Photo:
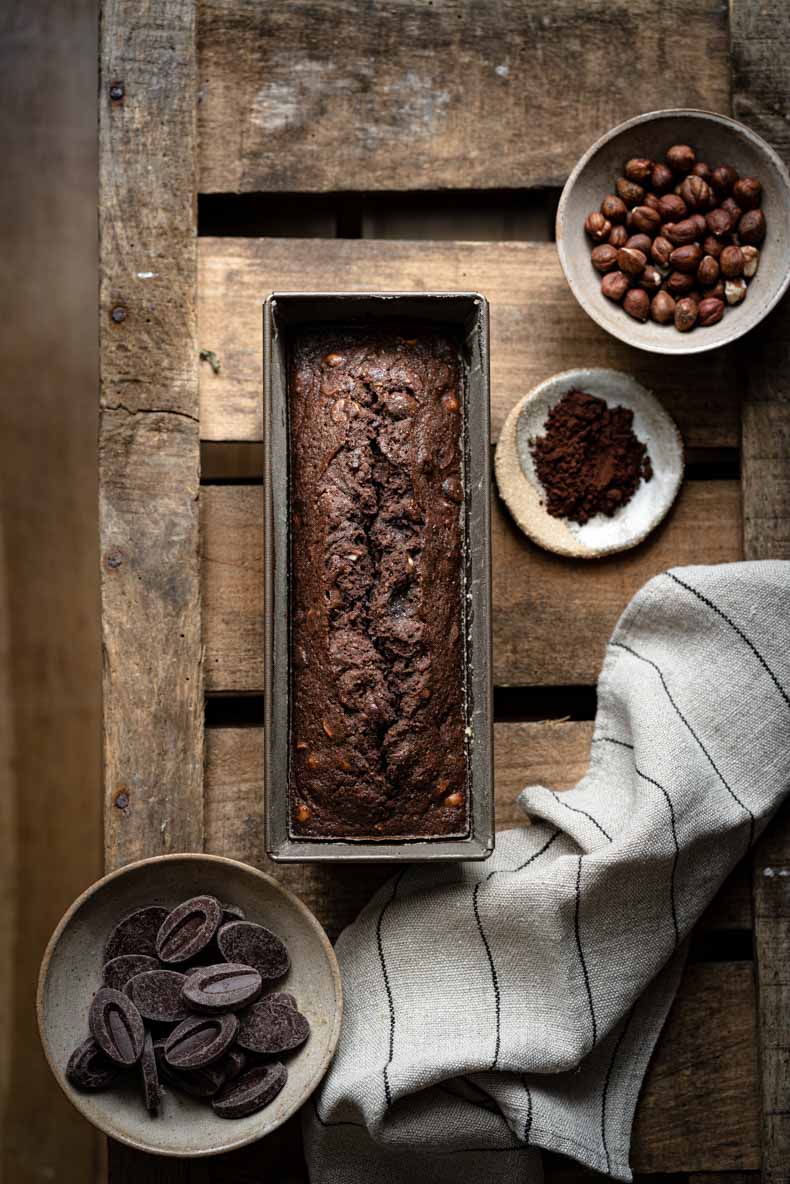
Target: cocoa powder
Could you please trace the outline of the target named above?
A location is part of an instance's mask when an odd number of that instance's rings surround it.
[[[551,409],[546,420],[544,435],[528,441],[536,472],[545,492],[545,507],[550,516],[567,519],[582,525],[599,512],[609,517],[630,501],[642,480],[649,481],[652,476],[652,466],[646,445],[637,438],[633,430],[633,411],[621,406],[609,407],[605,400],[578,389],[571,389]]]

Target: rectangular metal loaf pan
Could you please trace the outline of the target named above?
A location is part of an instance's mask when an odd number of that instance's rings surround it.
[[[486,859],[494,845],[492,726],[490,456],[488,303],[476,293],[273,293],[264,304],[264,440],[265,716],[265,846],[273,860],[287,862],[399,862]],[[383,322],[424,322],[455,333],[460,337],[464,399],[465,614],[467,777],[469,793],[469,832],[465,837],[391,840],[294,837],[289,831],[290,677],[288,361],[289,337],[296,330],[334,325],[379,326]]]

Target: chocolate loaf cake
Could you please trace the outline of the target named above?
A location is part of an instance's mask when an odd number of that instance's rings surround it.
[[[463,532],[463,396],[457,344],[451,337],[423,330],[417,334],[410,330],[317,330],[294,339],[289,362],[289,426],[291,676],[289,791],[291,834],[315,838],[419,838],[464,835],[469,823],[465,742]]]

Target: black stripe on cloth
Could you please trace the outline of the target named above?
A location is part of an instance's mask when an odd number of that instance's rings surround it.
[[[783,687],[763,656],[756,646],[737,624],[717,605],[697,589],[682,580],[672,572],[665,572],[667,576],[677,584],[691,593],[721,617],[740,637],[753,653],[770,677],[786,704],[790,707],[790,697]]]
[[[524,862],[513,869],[501,869],[503,870],[515,873],[523,870],[527,867],[534,861],[547,851],[561,834],[561,830],[556,830],[542,847],[538,851],[534,853]]]
[[[487,955],[492,981],[495,1003],[495,1047],[494,1056],[489,1069],[494,1070],[497,1066],[500,1048],[501,1034],[501,1004],[499,983],[495,965],[490,946],[485,932],[481,922],[478,903],[478,896],[479,890],[484,881],[478,881],[475,885],[473,895],[473,906],[476,923]]]
[[[705,755],[714,771],[733,799],[748,816],[750,821],[747,851],[754,841],[755,817],[752,811],[741,799],[727,781],[698,735],[675,701],[668,687],[662,671],[655,662],[621,642],[610,642],[612,646],[623,650],[635,658],[647,664],[655,670],[661,682],[663,688],[674,710]]]
[[[630,1025],[634,1013],[635,1007],[630,1010],[627,1016],[623,1027],[615,1044],[607,1071],[602,1093],[601,1112],[601,1137],[606,1160],[606,1174],[611,1174],[611,1162],[606,1137],[606,1106],[609,1087],[614,1065],[623,1041]]]
[[[525,1146],[529,1146],[533,1117],[533,1102],[530,1087],[526,1075],[522,1075],[522,1083],[527,1095],[528,1110],[524,1126],[523,1137]]]
[[[553,790],[549,789],[548,791],[554,798],[558,802],[574,813],[580,814],[584,816],[593,823],[603,836],[611,843],[613,839],[600,823],[590,814],[586,811],[580,808],[571,805]]]
[[[594,1048],[597,1041],[597,1025],[588,971],[582,947],[580,928],[581,880],[583,855],[578,857],[575,897],[575,913],[574,922],[576,942],[586,990],[592,1026],[592,1043],[590,1051]]]
[[[378,951],[388,1001],[390,1025],[388,1058],[383,1071],[384,1088],[387,1107],[392,1106],[392,1100],[388,1074],[388,1070],[394,1056],[395,1014],[393,997],[384,952],[381,932],[383,920],[390,906],[394,900],[401,881],[407,869],[405,867],[395,879],[391,895],[382,907],[376,927],[376,935]]]
[[[677,918],[675,895],[675,880],[677,867],[679,859],[679,847],[676,829],[676,822],[673,804],[667,790],[657,781],[640,770],[634,761],[634,769],[638,776],[660,790],[664,797],[670,812],[671,829],[675,851],[670,879],[670,903],[675,939],[675,948],[679,943],[679,928]],[[602,736],[597,738],[597,742],[608,742],[629,749],[633,751],[633,746],[615,738]]]
[[[617,738],[606,736],[593,737],[592,743],[598,743],[605,742],[613,744],[634,752],[634,745]]]

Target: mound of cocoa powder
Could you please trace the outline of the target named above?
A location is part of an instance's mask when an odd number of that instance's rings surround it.
[[[610,516],[631,500],[641,480],[648,481],[652,478],[652,466],[646,445],[637,438],[633,430],[633,411],[621,406],[609,407],[605,400],[578,389],[571,389],[550,409],[545,426],[545,434],[529,441],[536,472],[545,492],[545,507],[551,516],[566,519],[583,525],[598,513]]]

